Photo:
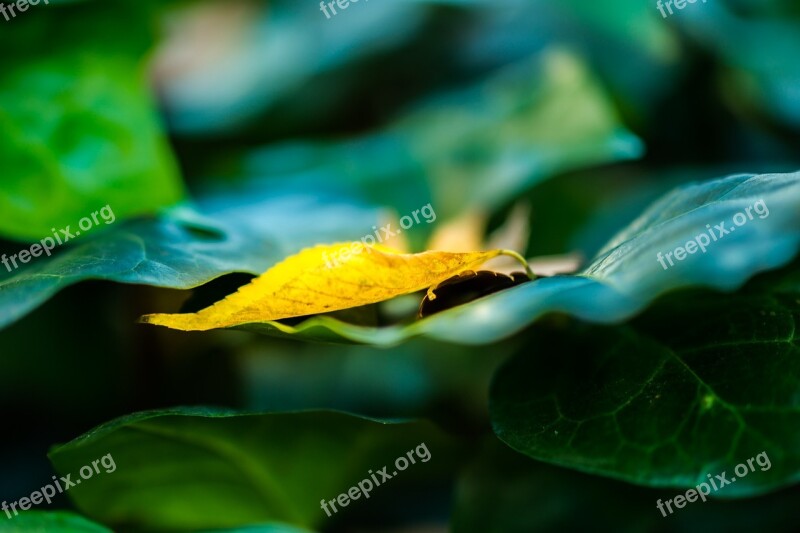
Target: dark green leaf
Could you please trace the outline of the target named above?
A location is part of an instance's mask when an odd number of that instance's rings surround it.
[[[530,338],[530,352],[519,354],[497,373],[491,394],[491,409],[494,428],[499,437],[518,451],[544,461],[651,486],[688,488],[707,481],[707,476],[728,472],[727,480],[737,480],[714,494],[720,497],[753,496],[800,480],[800,398],[796,392],[800,376],[800,344],[796,330],[800,317],[800,269],[794,268],[758,279],[741,292],[730,295],[707,293],[680,293],[661,302],[630,326],[609,328],[575,324],[560,330],[537,330]],[[764,452],[769,461],[764,460],[744,477],[733,473],[736,466]]]

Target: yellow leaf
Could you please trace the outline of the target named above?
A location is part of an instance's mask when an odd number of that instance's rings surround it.
[[[431,251],[415,254],[398,253],[381,246],[366,246],[361,243],[341,243],[312,247],[288,258],[224,299],[196,313],[184,314],[155,314],[142,316],[141,322],[187,331],[201,331],[250,323],[323,313],[380,302],[396,296],[429,288],[462,271],[475,268],[487,260],[500,255],[518,256],[515,252],[496,250],[484,252],[456,253]]]

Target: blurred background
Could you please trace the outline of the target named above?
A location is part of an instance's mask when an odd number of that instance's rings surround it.
[[[488,384],[496,367],[514,353],[535,348],[525,333],[492,346],[471,348],[418,339],[393,349],[303,343],[232,331],[186,334],[136,324],[139,315],[179,309],[189,296],[185,289],[213,280],[198,297],[206,303],[226,294],[278,260],[310,244],[362,238],[374,224],[396,219],[430,203],[438,215],[436,223],[415,225],[401,244],[410,250],[488,242],[500,230],[524,256],[586,260],[657,197],[677,185],[732,173],[791,171],[800,167],[800,3],[788,0],[720,0],[692,4],[664,18],[653,0],[514,0],[362,0],[328,17],[315,1],[49,1],[0,22],[0,211],[0,253],[12,254],[104,205],[113,205],[118,221],[71,246],[89,246],[176,204],[187,211],[175,216],[202,226],[198,213],[217,216],[244,235],[229,250],[230,263],[179,286],[106,271],[74,285],[16,293],[1,306],[0,357],[0,500],[13,501],[37,489],[53,475],[46,452],[112,418],[137,411],[181,405],[209,405],[259,411],[330,408],[372,416],[429,418],[486,452],[413,506],[398,507],[390,496],[321,527],[321,531],[516,531],[599,526],[625,530],[744,530],[762,520],[776,530],[791,530],[788,506],[797,504],[796,490],[734,504],[706,503],[667,525],[652,507],[660,492],[539,464],[514,454],[491,437],[487,407]],[[23,276],[59,266],[48,259],[11,273],[0,267],[0,296]],[[66,246],[55,259],[87,252]]]

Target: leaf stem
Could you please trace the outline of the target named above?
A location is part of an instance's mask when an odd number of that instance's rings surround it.
[[[500,255],[503,255],[511,257],[517,260],[524,266],[526,273],[531,280],[536,280],[536,275],[534,274],[527,261],[523,256],[515,251],[511,250],[499,250]]]

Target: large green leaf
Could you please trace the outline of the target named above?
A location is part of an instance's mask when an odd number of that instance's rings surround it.
[[[800,481],[800,339],[797,327],[800,317],[800,270],[796,265],[788,270],[763,276],[736,294],[724,295],[703,292],[674,294],[628,326],[614,328],[580,325],[537,331],[530,338],[529,352],[519,354],[498,372],[491,391],[491,409],[495,433],[513,448],[541,460],[651,486],[689,488],[725,471],[732,483],[714,494],[719,497],[750,496]],[[733,468],[764,452],[770,461],[741,476]]]
[[[0,167],[4,170],[0,190],[0,234],[17,239],[41,239],[51,235],[54,228],[76,227],[79,220],[108,205],[119,219],[150,212],[181,200],[183,189],[151,97],[143,59],[152,37],[146,10],[126,3],[59,6],[39,4],[5,25],[0,43],[20,52],[6,55],[0,77]]]
[[[332,499],[386,466],[390,478],[370,492],[370,498],[420,480],[435,480],[451,467],[453,444],[428,422],[382,422],[331,411],[263,414],[237,414],[230,412],[188,408],[136,414],[113,421],[51,452],[50,457],[60,475],[72,474],[76,479],[81,468],[110,453],[116,467],[103,471],[67,492],[79,508],[89,516],[118,527],[124,525],[169,530],[236,527],[263,522],[279,522],[307,527],[329,520],[319,501]],[[423,444],[416,463],[399,473],[394,460]],[[352,507],[365,503],[353,500]]]
[[[273,322],[245,325],[242,329],[327,341],[343,341],[382,345],[396,344],[417,335],[463,344],[483,344],[493,342],[521,331],[541,316],[551,312],[564,312],[588,321],[607,324],[621,322],[641,311],[658,296],[675,289],[697,286],[733,291],[757,273],[785,265],[797,254],[800,244],[800,173],[787,174],[740,175],[678,188],[658,201],[607,245],[587,268],[577,275],[544,278],[503,291],[405,326],[375,328],[349,324],[328,316],[314,317],[294,326]],[[735,230],[712,242],[703,254],[699,249],[671,267],[664,269],[658,258],[702,234],[706,235],[724,221],[723,230]],[[736,230],[733,218],[748,210],[754,217]],[[760,216],[753,207],[758,201],[759,205]]]

